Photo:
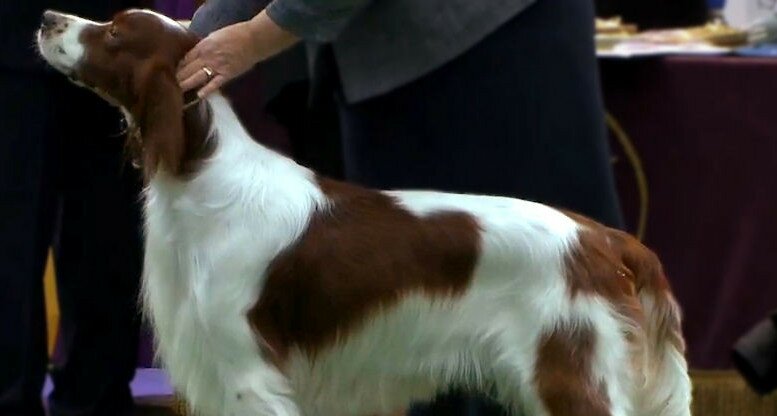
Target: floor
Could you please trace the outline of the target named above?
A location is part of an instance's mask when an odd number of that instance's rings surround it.
[[[137,409],[133,416],[174,416],[173,405],[173,390],[165,373],[158,369],[138,369],[135,377],[131,384],[131,388],[137,404]],[[51,381],[47,378],[43,393],[45,397],[50,393],[52,386]]]
[[[175,412],[169,407],[155,407],[140,406],[136,411],[133,416],[176,416]]]

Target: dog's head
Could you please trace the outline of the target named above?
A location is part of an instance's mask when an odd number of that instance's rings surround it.
[[[145,171],[154,172],[160,164],[173,173],[181,171],[186,150],[184,123],[184,98],[175,76],[178,63],[190,49],[196,45],[198,38],[177,22],[163,15],[147,10],[129,10],[118,13],[111,22],[97,22],[48,10],[43,14],[41,26],[36,35],[39,52],[49,64],[66,75],[77,84],[93,90],[108,102],[121,108],[131,125],[139,129],[135,144]]]

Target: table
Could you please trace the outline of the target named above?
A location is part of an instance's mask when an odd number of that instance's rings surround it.
[[[632,140],[642,160],[649,187],[649,209],[645,243],[660,254],[684,312],[690,366],[700,369],[730,369],[729,350],[735,340],[777,305],[777,156],[777,60],[733,57],[666,57],[634,60],[601,60],[601,68],[606,106]],[[638,210],[638,199],[632,170],[624,160],[622,151],[613,144],[617,159],[615,170],[624,210],[633,230]]]

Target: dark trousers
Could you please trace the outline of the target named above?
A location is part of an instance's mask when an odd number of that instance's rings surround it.
[[[610,164],[610,152],[606,139],[603,108],[593,42],[593,3],[589,0],[538,0],[535,4],[458,58],[416,81],[387,94],[354,104],[339,102],[346,177],[352,181],[379,188],[426,188],[446,191],[515,196],[577,211],[613,226],[620,226],[622,222]],[[441,399],[434,405],[417,407],[412,413],[418,415],[470,415],[501,414],[501,410],[481,400],[471,400],[456,394]]]
[[[60,75],[0,70],[0,415],[42,415],[41,390],[48,365],[42,276],[48,248],[54,247],[61,319],[57,357],[51,372],[56,386],[48,404],[53,415],[118,415],[133,405],[128,384],[134,374],[138,341],[139,318],[137,297],[141,264],[141,237],[139,195],[140,183],[136,172],[124,163],[120,118],[117,110],[110,108],[92,93],[72,86]]]
[[[354,104],[340,104],[346,176],[351,180],[372,186],[395,188],[424,188],[514,196],[575,210],[619,227],[621,220],[611,167],[593,38],[593,7],[590,0],[538,0],[534,5],[500,28],[468,52],[425,77],[385,95]]]

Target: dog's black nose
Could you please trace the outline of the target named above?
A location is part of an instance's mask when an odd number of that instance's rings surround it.
[[[43,14],[41,22],[41,30],[49,30],[56,26],[59,20],[57,14],[51,11],[47,10]]]

